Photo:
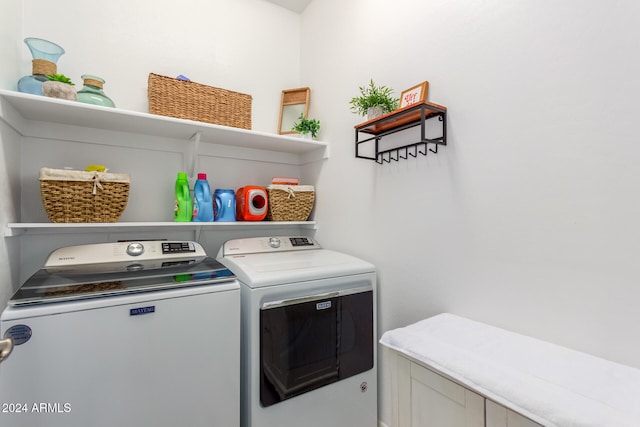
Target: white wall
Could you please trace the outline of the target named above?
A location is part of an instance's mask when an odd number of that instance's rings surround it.
[[[20,205],[19,175],[20,175],[19,163],[20,139],[17,133],[0,120],[0,165],[4,165],[0,169],[0,227],[4,229],[4,224],[15,221],[18,216],[16,207]],[[21,43],[22,0],[10,0],[2,3],[0,18],[0,80],[0,87],[4,88],[15,84],[20,76],[18,64],[19,63]],[[18,280],[18,268],[11,268],[18,263],[19,241],[12,239],[3,239],[0,249],[0,307],[4,307],[5,303],[10,297],[13,291],[12,284]]]
[[[0,15],[0,45],[0,56],[3,60],[3,65],[0,69],[0,87],[8,87],[15,84],[20,76],[18,69],[18,63],[23,44],[20,38],[21,34],[22,8],[22,0],[9,0],[2,3],[2,12]]]
[[[80,88],[82,82],[80,75],[87,74],[99,75],[106,80],[105,93],[115,101],[117,107],[130,110],[147,112],[147,79],[150,72],[174,77],[182,73],[196,82],[253,95],[253,130],[276,132],[281,90],[297,86],[299,82],[300,52],[299,42],[300,16],[262,0],[190,0],[179,2],[164,0],[151,0],[91,2],[73,0],[65,1],[64,16],[56,3],[39,0],[23,0],[24,6],[23,36],[41,37],[61,45],[66,51],[58,62],[58,72],[69,76]],[[23,52],[21,71],[25,74],[31,74],[31,57],[25,45]]]
[[[640,91],[640,58],[638,54],[640,4],[632,1],[593,2],[499,1],[398,0],[391,4],[383,0],[313,1],[303,13],[302,84],[312,87],[311,114],[322,121],[321,137],[332,142],[332,157],[322,170],[312,172],[319,177],[318,192],[326,202],[317,206],[319,242],[375,261],[379,269],[379,333],[442,312],[452,312],[640,368],[640,341],[633,338],[640,320],[638,279],[640,250],[640,178],[637,116]],[[370,79],[393,87],[397,93],[422,81],[430,81],[429,100],[448,106],[449,144],[436,155],[382,165],[354,158],[354,125],[364,120],[349,112],[348,100]],[[380,419],[390,422],[387,373],[383,351]]]

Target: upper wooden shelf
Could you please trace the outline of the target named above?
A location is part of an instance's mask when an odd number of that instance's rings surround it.
[[[376,135],[407,125],[421,121],[422,109],[426,105],[425,114],[425,119],[438,114],[446,112],[447,107],[427,101],[423,101],[385,114],[355,126],[355,129],[360,132]]]

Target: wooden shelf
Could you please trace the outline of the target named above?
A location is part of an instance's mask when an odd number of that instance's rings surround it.
[[[411,124],[419,124],[422,119],[422,110],[424,105],[426,119],[446,112],[447,108],[441,105],[424,101],[385,114],[355,126],[357,131],[374,135],[378,135],[395,129],[399,127]]]
[[[438,145],[447,145],[446,132],[447,107],[427,101],[422,101],[375,118],[354,126],[355,132],[356,157],[375,161],[380,164],[418,156],[418,154],[426,155],[430,152],[437,153]],[[386,149],[380,148],[380,142],[383,137],[412,128],[420,125],[420,138],[416,141]],[[437,119],[441,124],[441,136],[434,138],[426,138],[426,123],[432,119]],[[368,143],[373,144],[370,155],[361,154],[361,146]],[[361,140],[361,133],[366,137]],[[431,149],[428,144],[432,144]]]

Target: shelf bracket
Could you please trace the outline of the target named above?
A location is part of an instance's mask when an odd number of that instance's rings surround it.
[[[201,131],[196,131],[190,139],[190,143],[187,150],[185,154],[184,164],[185,170],[190,178],[195,178],[198,164],[197,163],[200,143],[201,137]]]
[[[200,226],[197,226],[194,231],[194,237],[196,242],[200,242],[201,228]]]
[[[25,233],[27,231],[20,229],[10,227],[8,224],[4,227],[4,237],[12,237],[21,235]]]

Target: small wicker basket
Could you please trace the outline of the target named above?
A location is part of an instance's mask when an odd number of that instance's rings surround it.
[[[40,184],[42,201],[46,212],[50,220],[55,223],[90,223],[117,222],[125,208],[128,201],[130,182],[129,174],[118,174],[102,172],[89,172],[83,171],[42,168],[40,172]]]
[[[227,126],[245,129],[252,129],[252,97],[249,95],[218,88],[190,81],[182,80],[151,73],[148,78],[148,91],[149,113]]]
[[[314,187],[310,185],[270,185],[266,187],[268,194],[268,211],[266,219],[272,221],[306,221],[309,217],[314,205],[315,195]]]

